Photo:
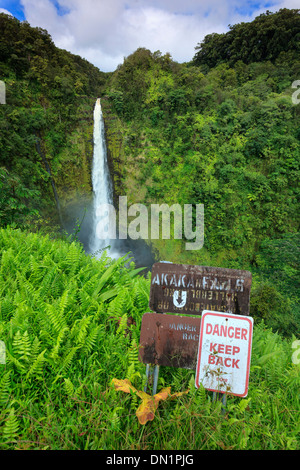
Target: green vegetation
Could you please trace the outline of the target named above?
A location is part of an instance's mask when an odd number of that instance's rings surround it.
[[[112,75],[105,89],[108,99],[104,101],[104,112],[110,113],[109,101],[117,117],[112,127],[124,136],[120,156],[122,172],[119,176],[119,195],[126,194],[130,205],[135,202],[169,204],[204,204],[204,248],[196,251],[185,251],[185,240],[151,240],[161,259],[181,263],[249,269],[254,275],[253,295],[256,299],[256,312],[278,331],[289,334],[300,330],[299,294],[296,277],[299,270],[299,164],[300,160],[299,143],[300,107],[292,103],[292,84],[300,75],[299,46],[299,10],[282,10],[278,13],[262,15],[252,23],[238,25],[226,34],[226,48],[230,49],[230,61],[218,54],[220,61],[213,61],[212,52],[218,39],[218,47],[223,48],[224,40],[214,35],[206,37],[192,63],[178,64],[167,55],[141,48],[126,58],[123,63]],[[277,48],[262,55],[256,53],[249,42],[245,52],[240,49],[240,38],[250,37],[254,28],[258,35],[266,34],[259,51],[266,51],[275,41]],[[280,36],[288,38],[283,42],[276,40],[280,23]],[[243,61],[244,55],[252,58]],[[272,254],[273,246],[278,256]],[[212,58],[210,63],[205,56]]]
[[[214,33],[206,36],[202,42],[196,46],[197,53],[195,54],[194,61],[194,65],[205,65],[209,67],[214,67],[222,63],[227,63],[231,66],[240,61],[248,64],[255,62],[270,61],[274,63],[278,57],[284,53],[289,53],[291,60],[299,58],[300,46],[300,23],[299,10],[281,9],[278,13],[274,14],[269,11],[259,16],[249,23],[243,23],[234,25],[230,25],[229,32],[222,34],[218,34]]]
[[[261,324],[255,326],[249,392],[246,400],[228,396],[226,412],[222,415],[220,401],[213,402],[211,394],[203,389],[194,389],[194,370],[161,368],[158,389],[171,385],[171,393],[189,390],[188,394],[160,403],[153,421],[140,425],[135,414],[140,402],[135,394],[127,395],[115,390],[111,383],[113,378],[129,380],[141,391],[145,380],[145,366],[138,361],[138,348],[141,317],[148,310],[150,279],[138,276],[134,266],[125,267],[123,259],[113,263],[103,254],[100,260],[86,256],[80,245],[14,229],[0,229],[0,336],[6,347],[6,364],[0,364],[0,449],[178,449],[299,449],[299,365],[292,363],[292,339],[286,340]]]
[[[0,79],[5,81],[7,105],[0,106],[0,339],[6,345],[6,363],[0,365],[0,449],[288,449],[299,450],[299,364],[292,360],[300,326],[298,273],[299,269],[299,150],[300,106],[292,103],[292,82],[300,78],[299,43],[299,10],[284,10],[274,14],[268,12],[250,23],[231,26],[229,33],[208,35],[196,48],[195,58],[190,63],[178,64],[167,54],[140,48],[124,60],[114,73],[105,74],[81,58],[55,47],[49,34],[44,30],[0,13]],[[255,318],[249,392],[245,399],[228,396],[225,414],[209,392],[194,387],[194,370],[161,368],[158,390],[171,386],[171,394],[186,393],[160,403],[153,421],[141,426],[135,414],[140,402],[135,393],[125,394],[114,389],[111,379],[128,379],[137,390],[142,390],[145,380],[145,366],[138,361],[138,346],[142,314],[148,311],[150,280],[123,259],[112,261],[104,252],[99,260],[86,255],[75,236],[65,240],[58,230],[60,209],[73,200],[87,200],[91,193],[90,177],[92,153],[93,107],[97,96],[102,96],[109,156],[116,197],[126,195],[129,203],[204,204],[205,228],[204,248],[197,251],[185,251],[185,240],[152,240],[158,259],[181,263],[248,269],[253,275],[250,314]]]
[[[26,22],[21,22],[4,14],[0,14],[1,43],[0,48],[0,79],[6,83],[6,105],[0,107],[0,166],[2,172],[8,172],[10,180],[18,180],[18,189],[13,196],[0,201],[0,210],[3,215],[1,226],[12,222],[18,226],[26,225],[39,227],[49,224],[48,219],[55,223],[59,223],[56,197],[62,207],[77,195],[83,197],[91,192],[90,171],[92,158],[93,106],[96,98],[100,93],[106,78],[105,74],[84,59],[56,47],[47,31],[40,28],[33,28]],[[5,183],[5,187],[1,186],[6,192],[10,183]],[[15,210],[17,216],[10,219]],[[37,210],[42,220],[36,217]],[[0,185],[4,184],[1,177]]]

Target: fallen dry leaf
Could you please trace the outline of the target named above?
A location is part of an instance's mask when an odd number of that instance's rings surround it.
[[[122,379],[120,380],[115,378],[111,380],[114,385],[116,390],[122,391],[126,393],[135,392],[142,400],[142,402],[136,411],[136,415],[141,425],[145,425],[148,421],[152,421],[154,418],[156,410],[160,401],[169,398],[173,399],[185,394],[189,391],[175,393],[171,395],[171,387],[164,388],[159,392],[153,396],[150,395],[142,391],[138,391],[130,382],[128,379]]]

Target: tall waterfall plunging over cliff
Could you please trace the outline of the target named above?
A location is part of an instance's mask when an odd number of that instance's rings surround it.
[[[143,240],[119,239],[116,227],[116,211],[113,205],[113,188],[108,165],[104,121],[102,113],[100,98],[97,98],[94,108],[94,132],[93,136],[94,146],[93,156],[92,175],[93,200],[92,205],[87,212],[87,216],[83,221],[79,235],[79,239],[83,244],[85,250],[93,256],[97,257],[101,256],[103,249],[109,246],[107,253],[110,258],[116,259],[127,255],[128,259],[133,259],[137,267],[146,266],[152,266],[154,260],[151,249]]]
[[[94,109],[94,148],[93,157],[92,178],[93,194],[94,192],[92,215],[92,231],[90,239],[90,244],[89,251],[97,256],[97,253],[104,248],[110,245],[111,249],[108,254],[112,257],[117,257],[117,255],[112,248],[112,241],[106,236],[107,232],[107,227],[102,226],[103,224],[99,223],[99,209],[105,204],[113,204],[113,190],[108,167],[104,123],[101,106],[100,99],[98,97]]]

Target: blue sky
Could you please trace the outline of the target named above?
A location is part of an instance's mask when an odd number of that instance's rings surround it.
[[[140,47],[145,47],[153,51],[160,50],[163,54],[169,52],[175,61],[182,62],[191,60],[195,53],[195,46],[203,39],[206,34],[226,32],[229,24],[250,21],[267,10],[275,12],[282,8],[299,8],[299,0],[271,0],[265,1],[249,0],[94,0],[0,0],[0,11],[11,14],[20,20],[27,20],[31,25],[46,29],[57,46],[82,56],[104,71],[112,71],[130,54]]]
[[[14,0],[16,1],[10,0],[0,0],[0,8],[6,9],[7,10],[14,16],[20,20],[25,20],[25,17],[24,10],[19,0]]]

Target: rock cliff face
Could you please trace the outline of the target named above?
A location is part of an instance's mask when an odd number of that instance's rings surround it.
[[[92,200],[92,183],[91,178],[93,155],[93,108],[95,100],[90,98],[89,102],[84,104],[83,110],[77,127],[68,135],[66,135],[66,142],[55,161],[50,162],[53,177],[61,210],[64,228],[68,231],[73,229],[77,219],[81,220],[85,211],[89,211]],[[48,146],[44,145],[46,153]]]
[[[108,156],[108,163],[112,180],[114,192],[114,205],[117,207],[118,197],[125,194],[125,189],[122,180],[122,175],[124,167],[124,147],[122,131],[120,122],[117,117],[112,113],[110,104],[107,97],[103,96],[101,99],[103,116],[104,118],[107,150]]]

